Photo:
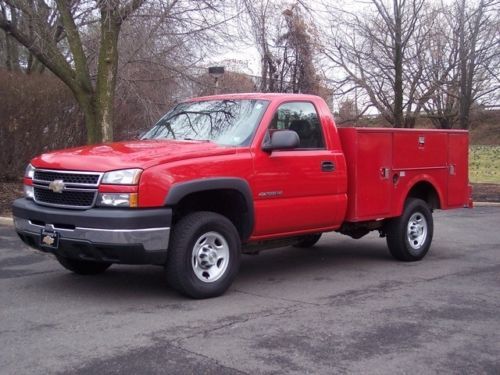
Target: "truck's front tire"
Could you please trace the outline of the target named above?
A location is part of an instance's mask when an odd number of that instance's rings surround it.
[[[90,261],[73,259],[57,255],[56,256],[57,259],[62,266],[68,270],[81,275],[93,275],[102,273],[108,269],[111,265],[111,263],[99,262]]]
[[[390,252],[393,257],[399,260],[408,262],[421,260],[427,253],[431,245],[433,234],[433,222],[432,213],[425,201],[415,198],[410,198],[406,201],[404,212],[400,217],[390,220],[387,224],[385,229],[387,236],[387,243]]]
[[[167,280],[172,287],[181,293],[196,299],[215,297],[224,293],[231,284],[239,269],[241,250],[241,245],[239,235],[235,227],[230,220],[223,216],[212,212],[196,212],[183,217],[174,227],[172,239],[169,247],[166,268]]]

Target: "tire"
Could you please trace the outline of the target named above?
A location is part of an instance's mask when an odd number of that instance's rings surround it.
[[[56,255],[56,257],[60,264],[65,268],[77,274],[84,275],[93,275],[102,273],[106,271],[111,265],[111,263],[99,262],[88,261],[68,258]]]
[[[294,247],[301,248],[309,248],[314,246],[320,239],[322,235],[322,233],[318,233],[320,234],[315,234],[303,236],[300,240],[293,245]]]
[[[433,234],[433,222],[432,213],[426,202],[420,199],[410,198],[406,200],[404,212],[400,217],[390,220],[385,229],[387,236],[387,245],[392,256],[398,260],[409,262],[421,260],[427,253],[431,245]]]
[[[224,216],[211,212],[198,212],[187,215],[175,225],[169,249],[165,270],[168,283],[180,293],[195,299],[211,298],[222,295],[232,283],[239,269],[241,253],[241,244],[239,235],[234,225]]]

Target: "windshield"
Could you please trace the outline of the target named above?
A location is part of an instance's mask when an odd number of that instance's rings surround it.
[[[261,100],[212,100],[205,101],[181,103],[161,118],[154,127],[145,134],[141,139],[165,139],[211,141],[221,145],[240,146],[245,146],[250,144],[254,133],[269,102]]]

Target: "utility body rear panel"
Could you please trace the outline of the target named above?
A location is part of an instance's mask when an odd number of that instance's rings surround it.
[[[346,160],[348,175],[348,207],[345,220],[351,222],[367,221],[399,216],[402,212],[405,200],[413,187],[417,184],[428,183],[437,191],[439,208],[444,209],[469,206],[468,171],[468,131],[453,130],[400,129],[386,128],[339,128],[339,134]]]

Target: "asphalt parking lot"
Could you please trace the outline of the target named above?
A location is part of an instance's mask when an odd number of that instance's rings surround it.
[[[272,373],[305,374],[359,373],[380,374],[396,373],[423,374],[435,373],[500,374],[500,207],[480,207],[473,210],[458,210],[435,213],[435,235],[431,251],[422,262],[408,264],[393,261],[386,250],[385,241],[372,234],[358,241],[336,234],[326,235],[314,249],[284,248],[244,257],[239,277],[226,295],[212,300],[194,301],[181,297],[165,286],[162,269],[158,267],[113,266],[104,274],[96,276],[78,276],[67,272],[49,255],[36,253],[23,245],[8,225],[0,226],[0,368],[1,374],[56,373],[99,374],[103,373],[194,374]]]

